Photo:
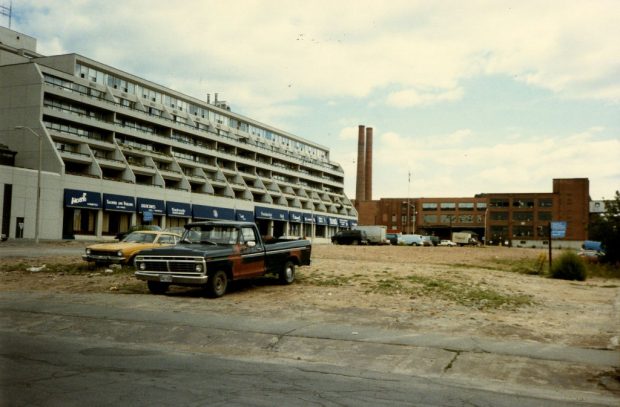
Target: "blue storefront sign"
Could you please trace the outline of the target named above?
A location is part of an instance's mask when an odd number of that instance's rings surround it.
[[[260,219],[268,219],[280,221],[287,221],[290,213],[286,210],[265,207],[255,206],[255,218]]]
[[[328,217],[328,222],[329,226],[333,227],[337,227],[339,223],[339,219],[337,218],[332,217]]]
[[[346,219],[339,218],[338,221],[338,226],[341,228],[348,228],[349,226],[349,221]]]
[[[289,211],[289,221],[291,222],[298,223],[302,223],[302,214],[299,212]]]
[[[308,213],[303,213],[302,216],[303,223],[310,224],[311,224],[315,223],[315,219],[313,215]]]
[[[358,224],[357,220],[350,220],[349,223],[350,227],[353,228],[357,227],[358,225]]]
[[[97,192],[69,189],[64,189],[64,203],[65,207],[82,208],[93,209],[97,209],[101,208],[102,204],[101,198],[101,194]]]
[[[192,207],[192,213],[193,218],[202,219],[214,219],[231,220],[235,220],[235,213],[234,209],[230,208],[226,208],[194,204]]]
[[[120,195],[103,193],[103,208],[107,211],[128,212],[132,213],[136,211],[135,197]]]
[[[166,212],[167,216],[173,217],[177,217],[190,218],[192,215],[191,209],[191,205],[188,203],[177,202],[167,201],[166,204]]]
[[[326,225],[328,224],[327,217],[322,215],[315,215],[315,223],[318,225]]]
[[[236,210],[236,218],[238,221],[242,221],[253,222],[254,220],[254,212],[250,211],[240,210]]]
[[[159,200],[147,198],[137,198],[137,212],[139,213],[148,212],[152,212],[153,214],[162,215],[165,213],[165,204],[163,200]]]

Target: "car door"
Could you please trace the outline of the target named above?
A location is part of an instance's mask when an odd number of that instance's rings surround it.
[[[255,229],[252,227],[242,227],[239,240],[240,256],[240,264],[237,264],[238,268],[235,272],[235,278],[248,278],[263,275],[265,271],[265,258],[264,247],[256,233]]]

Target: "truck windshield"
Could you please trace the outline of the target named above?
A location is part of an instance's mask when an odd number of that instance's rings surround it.
[[[187,243],[222,245],[232,245],[238,243],[238,229],[234,227],[230,226],[196,225],[198,226],[193,226],[186,230],[181,241]]]

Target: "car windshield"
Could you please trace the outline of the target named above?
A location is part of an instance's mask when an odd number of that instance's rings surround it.
[[[156,236],[155,234],[151,234],[138,232],[133,232],[126,236],[123,240],[123,242],[142,243],[153,243],[155,240]]]
[[[238,243],[238,228],[231,226],[209,225],[196,225],[187,229],[184,234],[182,240],[185,243],[197,243],[219,245],[232,245]]]

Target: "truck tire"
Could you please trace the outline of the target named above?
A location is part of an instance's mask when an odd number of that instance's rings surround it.
[[[288,285],[293,283],[295,279],[295,264],[291,261],[287,261],[281,270],[280,269],[279,278],[280,282],[285,285]]]
[[[221,270],[218,270],[209,277],[206,288],[207,295],[212,298],[217,298],[222,297],[226,293],[228,282],[228,277],[225,271]]]
[[[158,295],[162,295],[165,294],[169,287],[169,284],[156,281],[147,281],[147,285],[149,290],[152,294]]]

